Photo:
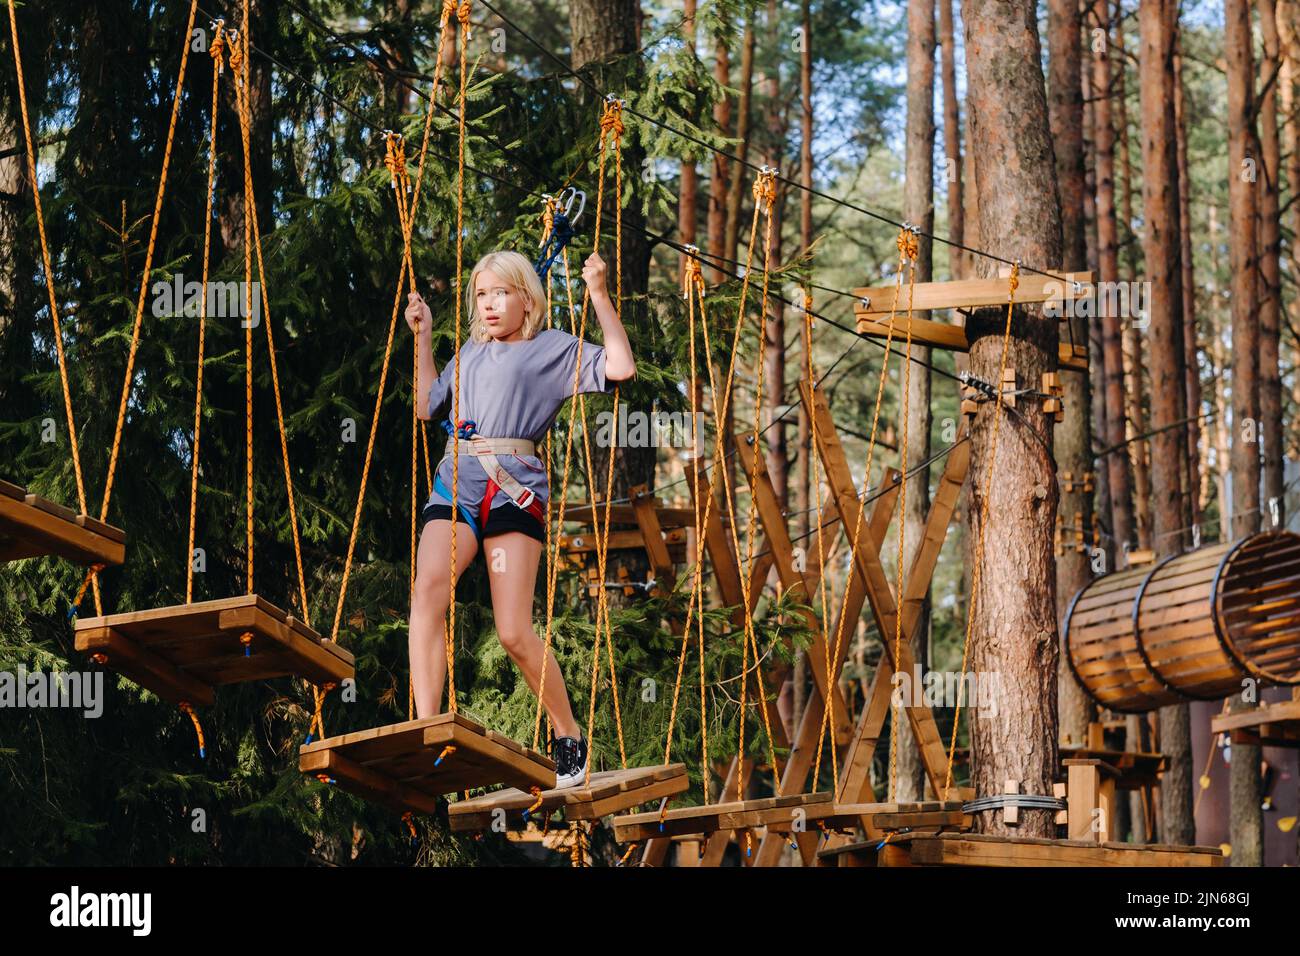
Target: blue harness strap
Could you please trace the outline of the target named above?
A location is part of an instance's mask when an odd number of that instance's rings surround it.
[[[479,541],[482,541],[482,531],[474,513],[464,504],[457,501],[457,509],[470,525]],[[439,475],[435,473],[433,489],[446,498],[449,502],[453,500],[451,492],[442,481]]]

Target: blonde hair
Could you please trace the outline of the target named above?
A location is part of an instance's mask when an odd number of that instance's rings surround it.
[[[470,319],[470,336],[473,341],[481,343],[490,341],[492,337],[478,312],[475,293],[477,286],[477,279],[482,271],[491,270],[528,300],[521,332],[523,339],[531,339],[541,330],[545,317],[546,293],[532,263],[520,253],[512,250],[499,250],[484,255],[473,268],[466,294],[468,311]]]

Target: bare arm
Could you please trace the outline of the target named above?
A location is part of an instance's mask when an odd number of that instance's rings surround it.
[[[417,292],[410,292],[408,298],[408,305],[405,312],[406,322],[415,334],[416,339],[415,344],[417,359],[416,379],[413,388],[417,417],[424,421],[432,418],[429,411],[429,391],[437,378],[438,374],[432,351],[432,321],[430,309]]]
[[[583,277],[587,284],[592,304],[603,333],[605,352],[605,376],[607,381],[620,382],[633,378],[636,371],[635,361],[627,334],[606,288],[607,267],[599,255],[593,252],[583,265]]]

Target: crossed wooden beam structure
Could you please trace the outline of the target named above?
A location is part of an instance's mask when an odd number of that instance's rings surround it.
[[[653,835],[660,822],[660,812],[614,818],[617,838],[647,838],[641,862],[656,866],[664,861],[672,835],[699,834],[703,845],[701,865],[719,864],[734,834],[764,827],[753,865],[774,865],[791,836],[807,859],[820,839],[820,831],[799,829],[811,819],[825,827],[862,824],[870,830],[874,813],[955,812],[948,803],[921,809],[863,802],[873,798],[868,770],[890,706],[893,672],[914,669],[911,643],[969,464],[969,446],[962,440],[949,451],[926,523],[923,541],[914,558],[902,602],[902,636],[897,663],[892,658],[892,642],[887,640],[863,709],[855,725],[837,683],[852,643],[844,639],[826,674],[829,650],[811,609],[804,613],[815,638],[806,653],[815,688],[790,740],[781,721],[771,722],[775,748],[789,751],[782,763],[777,794],[771,798],[674,809],[663,814],[664,836]],[[869,511],[861,500],[824,394],[801,384],[801,399],[817,423],[817,452],[824,466],[834,516],[809,562],[796,562],[794,545],[762,455],[743,437],[737,439],[737,453],[747,478],[765,540],[765,561],[754,561],[749,608],[744,607],[739,565],[727,542],[716,505],[703,535],[723,600],[751,614],[770,570],[775,569],[782,586],[811,606],[828,553],[841,529],[860,535],[837,626],[826,634],[853,634],[865,605],[882,637],[894,634],[899,608],[882,565],[880,551],[897,502],[902,475],[890,470]],[[962,797],[954,788],[945,794],[947,759],[933,714],[926,705],[907,703],[904,709],[920,749],[927,777],[936,795]],[[805,794],[824,723],[828,698],[833,701],[833,740],[841,755],[839,789],[835,794]],[[723,795],[743,790],[753,770],[752,761],[733,758],[724,782]],[[687,472],[693,496],[698,503],[712,492],[697,460]],[[777,670],[768,685],[777,687],[785,675]]]

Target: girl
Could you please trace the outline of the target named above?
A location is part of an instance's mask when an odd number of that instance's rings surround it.
[[[572,395],[576,368],[579,392],[602,392],[636,373],[629,341],[606,289],[606,265],[595,252],[585,262],[582,273],[606,344],[602,347],[555,329],[544,329],[546,294],[531,262],[515,251],[496,251],[485,256],[474,266],[467,291],[471,335],[460,351],[459,466],[456,520],[467,526],[457,533],[456,570],[458,579],[480,548],[490,541],[488,561],[494,617],[499,639],[536,695],[541,684],[543,645],[532,625],[534,590],[543,545],[547,476],[534,446],[551,427],[564,401]],[[450,443],[437,471],[433,492],[424,510],[409,628],[409,652],[417,715],[422,718],[438,714],[447,664],[444,617],[451,602],[450,575],[453,463]],[[556,788],[576,786],[586,775],[587,746],[573,712],[555,655],[546,655],[545,706],[555,732]],[[431,347],[431,313],[419,295],[412,291],[404,317],[417,338],[417,413],[422,420],[446,418],[453,414],[454,364],[437,373]]]

